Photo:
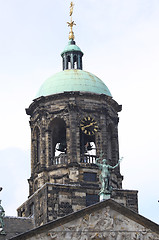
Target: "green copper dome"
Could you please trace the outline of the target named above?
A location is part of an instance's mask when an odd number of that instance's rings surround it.
[[[67,52],[75,51],[82,52],[80,48],[75,44],[75,41],[71,40],[70,39],[67,46],[66,46],[61,54],[62,55]]]
[[[46,96],[59,93],[74,91],[89,92],[99,94],[104,94],[108,96],[112,96],[109,90],[102,80],[101,80],[97,77],[91,73],[82,70],[76,69],[71,69],[69,70],[65,70],[58,73],[49,78],[43,83],[38,92],[36,96],[36,98],[43,96]]]

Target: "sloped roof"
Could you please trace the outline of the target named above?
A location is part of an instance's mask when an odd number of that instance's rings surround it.
[[[34,223],[33,218],[14,217],[11,217],[7,216],[5,217],[4,218],[4,233],[5,231],[6,235],[1,235],[1,237],[0,239],[4,240],[12,238],[14,236],[21,234],[34,228]]]

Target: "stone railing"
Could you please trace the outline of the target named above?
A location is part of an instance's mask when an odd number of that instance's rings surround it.
[[[67,162],[67,155],[65,154],[60,154],[59,156],[55,156],[52,160],[52,164],[55,165],[62,164],[66,164]]]
[[[55,156],[52,160],[52,165],[66,164],[68,163],[67,154],[60,154],[59,156]],[[97,158],[96,155],[81,155],[81,161],[79,162],[84,163],[91,164],[95,164],[96,158]]]
[[[81,155],[81,163],[95,164],[96,158],[97,158],[96,155]]]

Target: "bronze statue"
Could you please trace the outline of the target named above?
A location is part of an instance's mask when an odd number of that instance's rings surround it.
[[[114,166],[112,166],[108,164],[108,160],[107,159],[103,159],[103,161],[102,158],[103,154],[101,151],[100,157],[96,159],[96,165],[101,169],[101,173],[99,177],[99,179],[101,183],[101,187],[100,194],[103,193],[109,193],[113,190],[112,189],[110,185],[110,172],[111,170],[116,168],[120,163],[122,159],[123,158],[119,159],[118,163]],[[100,160],[102,160],[102,162],[103,163],[98,163],[99,159]]]

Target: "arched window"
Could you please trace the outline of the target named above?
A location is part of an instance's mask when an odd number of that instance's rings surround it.
[[[98,125],[96,121],[90,116],[87,116],[82,119],[81,118],[80,125],[80,148],[81,158],[81,162],[90,163],[95,163],[96,155],[96,137],[95,137],[98,130]]]
[[[70,56],[67,56],[67,69],[71,69],[71,63]]]
[[[73,60],[73,68],[76,69],[77,69],[77,57],[78,56],[74,55]]]
[[[59,161],[55,161],[55,159],[60,161],[60,158],[56,158],[59,156],[65,156],[67,152],[66,134],[66,125],[64,120],[59,118],[55,118],[51,123],[49,128],[50,128],[49,146],[50,151],[49,154],[51,161],[52,164],[57,164],[58,162]]]
[[[81,155],[82,153],[89,154],[96,155],[96,148],[95,139],[95,135],[91,136],[89,136],[85,134],[80,130],[80,141],[81,151]]]

